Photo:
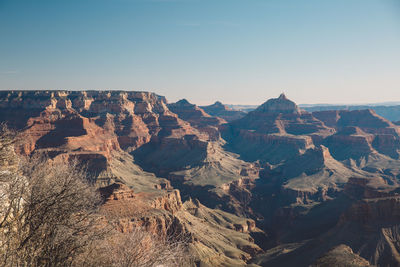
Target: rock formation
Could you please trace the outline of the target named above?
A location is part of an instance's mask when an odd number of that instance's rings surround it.
[[[146,192],[135,193],[135,191],[121,184],[114,184],[100,189],[105,201],[101,211],[108,218],[113,218],[112,222],[119,231],[128,232],[139,226],[159,235],[183,238],[190,243],[189,249],[197,265],[226,266],[244,266],[252,257],[263,250],[255,244],[250,234],[260,232],[253,220],[241,218],[219,210],[210,209],[201,204],[198,200],[189,200],[182,204],[181,198],[178,190],[168,190],[158,194]]]
[[[219,135],[218,126],[226,122],[225,120],[218,117],[213,117],[208,114],[202,109],[195,105],[190,103],[185,99],[183,99],[175,103],[168,104],[168,108],[182,119],[188,122],[193,126],[202,132],[208,134],[211,140],[219,140]]]
[[[334,130],[328,127],[322,122],[309,113],[300,110],[296,104],[288,99],[283,93],[279,98],[269,100],[253,111],[248,113],[245,117],[233,122],[226,126],[222,127],[223,136],[230,143],[230,147],[241,155],[245,159],[253,161],[258,159],[267,161],[275,164],[292,156],[299,155],[305,150],[314,146],[314,139],[318,142],[324,137],[333,133]]]
[[[371,266],[368,261],[354,253],[351,248],[345,245],[339,245],[323,255],[316,262],[311,265],[313,267],[318,267],[341,266],[361,266],[359,267]]]
[[[234,110],[230,108],[218,101],[217,100],[214,104],[207,106],[201,106],[202,109],[209,114],[213,116],[219,117],[223,119],[228,122],[230,122],[241,118],[245,116],[246,114],[245,112],[237,110]]]

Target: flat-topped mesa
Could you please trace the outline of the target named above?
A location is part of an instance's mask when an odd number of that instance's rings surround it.
[[[13,108],[34,109],[68,109],[73,108],[79,112],[84,111],[89,111],[94,113],[111,112],[117,113],[125,110],[137,113],[142,113],[147,110],[150,104],[153,112],[162,113],[167,110],[165,97],[149,92],[121,91],[63,91],[53,90],[39,91],[6,91],[0,92],[0,108],[5,108],[9,109]]]
[[[223,108],[227,110],[232,110],[223,104],[221,103],[223,102],[217,101],[213,104],[216,108],[217,107]]]
[[[255,110],[255,112],[272,113],[294,114],[301,114],[302,112],[300,108],[296,105],[296,103],[288,99],[284,93],[282,93],[279,97],[274,99],[270,99],[264,103]]]
[[[205,110],[214,111],[216,112],[221,111],[230,111],[234,110],[225,105],[222,102],[218,101],[217,101],[213,104],[208,106],[205,106],[201,107]]]
[[[376,129],[392,128],[396,125],[378,115],[374,110],[370,109],[366,109],[364,110],[342,110],[320,111],[316,111],[312,113],[312,115],[322,121],[328,126],[336,128],[340,128],[350,126],[356,126],[367,132],[376,132]]]
[[[228,122],[239,119],[245,116],[246,114],[245,112],[237,110],[232,109],[218,101],[217,100],[214,104],[206,106],[201,106],[202,109],[210,115],[219,117],[227,121]]]
[[[372,109],[367,109],[363,110],[359,110],[344,112],[340,112],[340,118],[338,121],[338,127],[351,126],[357,126],[361,128],[368,129],[373,129],[391,127],[395,126],[391,122],[380,116]]]

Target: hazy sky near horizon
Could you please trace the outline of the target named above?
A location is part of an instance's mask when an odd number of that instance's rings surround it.
[[[0,0],[0,89],[116,89],[152,91],[165,96],[170,102],[183,98],[197,104],[209,104],[219,100],[225,103],[238,104],[259,104],[272,97],[276,97],[282,92],[298,103],[358,103],[392,101],[400,101],[400,0],[33,0]]]

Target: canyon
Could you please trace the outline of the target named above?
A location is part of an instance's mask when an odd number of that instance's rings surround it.
[[[334,265],[369,266],[400,266],[400,200],[400,126],[380,116],[373,109],[305,111],[283,94],[267,101],[252,111],[237,111],[220,102],[207,106],[197,106],[184,99],[170,104],[165,97],[149,92],[118,91],[15,91],[0,91],[0,121],[19,132],[16,153],[27,156],[44,153],[56,161],[78,160],[86,169],[91,180],[95,182],[103,198],[102,210],[114,218],[111,224],[122,233],[131,231],[137,225],[161,236],[177,236],[188,240],[190,253],[198,266],[330,266]]]

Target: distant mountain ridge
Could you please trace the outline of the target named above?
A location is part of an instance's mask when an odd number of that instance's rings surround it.
[[[375,111],[379,115],[389,120],[394,122],[396,121],[400,121],[400,102],[386,102],[382,103],[376,103],[361,105],[347,105],[325,104],[299,104],[299,107],[307,111],[312,112],[317,111],[340,110],[356,110],[371,109]],[[244,112],[249,112],[256,109],[259,106],[255,105],[233,105],[227,104],[227,106],[235,110],[238,110]]]

